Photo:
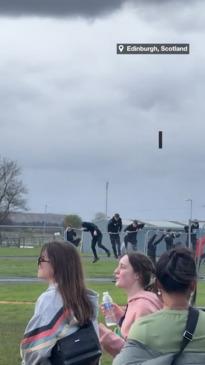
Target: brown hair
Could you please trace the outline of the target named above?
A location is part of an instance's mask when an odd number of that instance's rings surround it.
[[[82,265],[80,257],[77,250],[72,244],[68,244],[63,242],[53,241],[46,244],[42,247],[41,254],[42,254],[46,251],[47,254],[54,272],[54,278],[58,286],[59,291],[62,297],[65,310],[66,309],[72,309],[73,312],[80,325],[86,323],[93,315],[93,310],[92,305],[88,297],[87,290],[84,281],[84,277]]]
[[[152,284],[151,280],[152,278],[155,274],[155,268],[151,260],[146,256],[145,255],[138,252],[132,252],[127,254],[130,263],[135,273],[138,273],[140,277],[142,287],[146,290],[154,290],[155,292],[155,288]]]

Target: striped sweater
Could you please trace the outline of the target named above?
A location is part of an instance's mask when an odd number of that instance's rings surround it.
[[[34,314],[26,327],[24,337],[21,343],[20,349],[22,360],[22,365],[49,365],[50,363],[49,358],[52,350],[58,339],[65,337],[78,329],[77,321],[73,315],[72,311],[65,311],[63,308],[63,301],[56,285],[51,285],[38,299],[36,303]],[[88,295],[94,306],[95,318],[92,320],[97,331],[97,319],[98,298],[97,293],[88,290]]]

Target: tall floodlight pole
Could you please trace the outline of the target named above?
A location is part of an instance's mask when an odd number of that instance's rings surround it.
[[[191,232],[192,216],[192,199],[186,199],[187,202],[190,202],[190,214],[189,223],[188,238],[188,247],[191,248]]]
[[[108,215],[108,193],[109,183],[107,180],[106,185],[106,201],[105,212],[107,218]]]

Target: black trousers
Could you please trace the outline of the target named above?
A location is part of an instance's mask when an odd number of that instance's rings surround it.
[[[79,246],[81,239],[79,238],[75,238],[77,239],[74,239],[72,243],[77,247]]]
[[[76,247],[78,247],[80,243],[81,239],[82,238],[75,238],[72,240],[65,241],[72,244]]]
[[[124,238],[124,240],[126,251],[128,247],[128,241],[132,246],[133,251],[137,251],[137,240],[136,240],[132,238],[131,240],[127,234]]]
[[[110,239],[113,251],[115,257],[117,258],[121,256],[121,245],[120,238],[119,234],[110,234]]]
[[[96,258],[98,258],[96,249],[96,245],[98,245],[98,247],[102,249],[103,249],[108,255],[109,251],[103,244],[102,246],[102,234],[99,234],[95,236],[92,236],[91,248],[94,256]]]

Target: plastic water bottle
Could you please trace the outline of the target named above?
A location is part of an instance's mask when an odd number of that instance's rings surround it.
[[[103,292],[103,298],[102,303],[104,307],[105,315],[105,322],[107,326],[115,326],[116,324],[116,320],[112,305],[113,301],[111,297],[108,292]]]

